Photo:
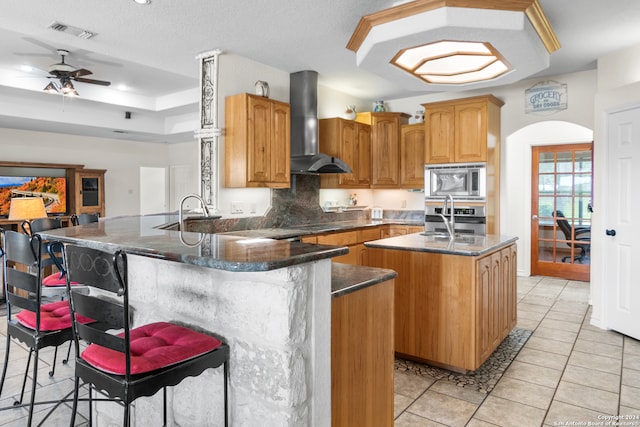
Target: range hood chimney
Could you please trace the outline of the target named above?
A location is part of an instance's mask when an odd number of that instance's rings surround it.
[[[291,174],[352,173],[351,169],[343,160],[319,153],[317,103],[317,71],[301,71],[290,74],[291,135]]]

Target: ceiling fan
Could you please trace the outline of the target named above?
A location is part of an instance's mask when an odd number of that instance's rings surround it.
[[[69,51],[62,49],[57,49],[57,53],[61,56],[61,62],[53,64],[48,69],[49,74],[48,79],[59,79],[59,84],[51,82],[45,87],[44,91],[50,93],[57,93],[62,92],[63,95],[76,96],[78,95],[71,81],[108,86],[112,83],[108,81],[89,79],[82,76],[92,75],[92,72],[83,68],[77,69],[73,66],[65,62],[65,57],[69,55]]]

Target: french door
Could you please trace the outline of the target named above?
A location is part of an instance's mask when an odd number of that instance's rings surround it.
[[[540,275],[585,281],[590,281],[590,262],[591,244],[590,240],[593,161],[593,143],[544,146],[536,146],[532,148],[532,169],[531,270],[533,275]]]

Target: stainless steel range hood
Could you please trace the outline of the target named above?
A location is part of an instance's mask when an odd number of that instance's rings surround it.
[[[352,173],[351,168],[343,161],[338,158],[319,153],[317,103],[317,71],[301,71],[290,75],[291,134],[291,174]]]

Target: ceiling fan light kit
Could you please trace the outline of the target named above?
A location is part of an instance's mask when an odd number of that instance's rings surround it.
[[[50,75],[47,77],[51,79],[58,78],[60,83],[50,82],[43,90],[48,93],[61,93],[66,96],[80,96],[73,86],[72,79],[78,82],[108,86],[112,83],[106,81],[84,78],[84,76],[93,74],[89,70],[82,68],[79,69],[65,62],[65,57],[69,55],[69,51],[62,49],[58,49],[57,52],[61,57],[61,62],[51,65],[48,70]]]

